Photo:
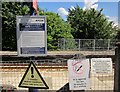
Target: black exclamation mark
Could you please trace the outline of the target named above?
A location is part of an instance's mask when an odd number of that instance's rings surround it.
[[[34,78],[33,71],[34,73],[34,70],[32,66],[31,69],[31,77]]]

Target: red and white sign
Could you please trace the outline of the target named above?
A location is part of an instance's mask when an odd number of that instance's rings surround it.
[[[68,66],[69,80],[69,84],[70,90],[87,90],[89,87],[90,82],[90,78],[89,74],[90,72],[90,68],[89,59],[81,59],[77,60],[73,59],[75,60],[70,59],[69,61],[68,59]]]

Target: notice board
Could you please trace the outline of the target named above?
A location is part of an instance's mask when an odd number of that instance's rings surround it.
[[[91,73],[96,74],[111,74],[112,72],[112,59],[110,58],[92,58],[91,61]]]
[[[18,56],[39,56],[46,55],[47,53],[47,34],[46,21],[46,17],[44,16],[17,16],[16,19],[17,33],[16,31],[17,35],[17,50]]]

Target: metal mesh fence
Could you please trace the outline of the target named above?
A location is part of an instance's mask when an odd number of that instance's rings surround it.
[[[56,59],[50,60],[52,59],[48,59],[44,60],[34,60],[35,63],[40,73],[45,80],[49,87],[48,91],[49,90],[61,92],[68,92],[69,87],[68,84],[68,74],[67,59],[59,59],[61,60]],[[1,85],[6,85],[10,86],[11,85],[18,90],[27,90],[26,88],[22,88],[18,87],[19,83],[23,76],[31,60],[20,60],[18,61],[4,61],[1,63],[0,64],[1,68],[0,69],[0,81]],[[114,87],[114,66],[111,74],[92,74],[90,71],[90,89],[88,90],[106,90],[113,91]],[[47,92],[47,90],[43,90],[46,92]],[[91,60],[90,61],[91,63]]]
[[[104,51],[109,50],[107,51],[112,50],[116,49],[115,48],[115,44],[117,40],[113,39],[66,39],[62,38],[64,39],[59,39],[58,42],[58,49],[61,50],[70,50],[85,51],[102,51],[100,50]]]
[[[34,61],[40,73],[43,77],[49,86],[49,90],[57,90],[61,87],[68,82],[68,78],[67,75],[68,77],[67,68],[65,64],[67,64],[63,62],[57,63],[55,63],[55,60],[36,60]],[[4,85],[12,85],[16,88],[18,89],[16,90],[27,90],[24,88],[19,88],[18,86],[27,68],[29,63],[30,63],[30,60],[25,60],[27,61],[20,61],[14,62],[16,61],[10,61],[6,62],[6,61],[2,63],[1,64],[2,68],[1,66],[0,73],[1,77],[0,80],[3,86]]]
[[[106,74],[108,73],[100,74],[96,74],[90,73],[91,86],[91,90],[99,90],[106,91],[104,90],[109,91],[113,91],[114,89],[114,64],[113,62],[112,73]],[[102,68],[102,67],[101,66],[101,68]]]

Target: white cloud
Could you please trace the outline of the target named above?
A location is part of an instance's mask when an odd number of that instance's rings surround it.
[[[84,0],[85,5],[86,4],[89,3],[93,4],[99,1],[97,0]]]
[[[65,10],[65,8],[62,8],[62,7],[58,9],[58,14],[62,16],[64,16],[68,15],[68,11]]]
[[[95,4],[91,6],[92,9],[93,7],[96,11],[98,7],[98,4]]]
[[[92,8],[97,9],[98,8],[98,4],[94,4],[98,2],[98,0],[84,0],[84,5],[83,10]]]
[[[108,19],[108,21],[113,21],[114,22],[114,26],[118,26],[118,17],[114,17],[106,16]]]

